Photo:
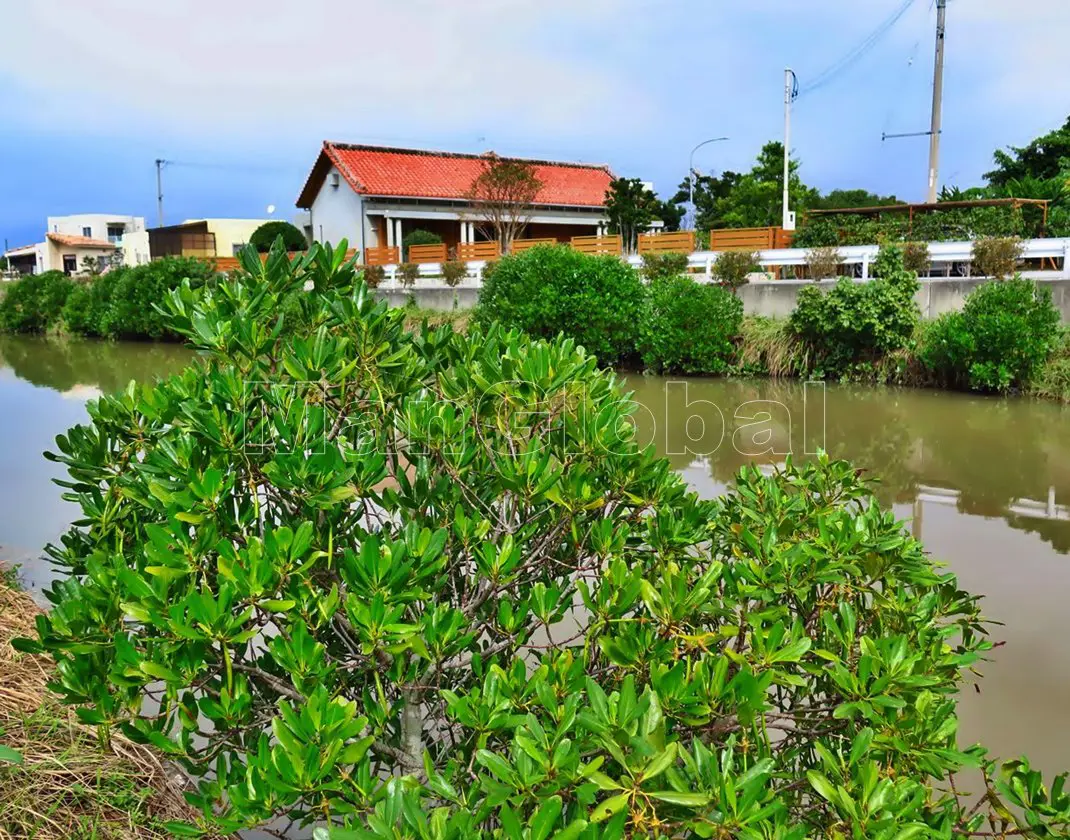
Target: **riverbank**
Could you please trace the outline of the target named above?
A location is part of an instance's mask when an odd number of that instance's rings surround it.
[[[922,351],[930,337],[934,322],[920,321],[908,346],[870,361],[859,362],[837,376],[827,378],[814,368],[818,363],[812,348],[794,334],[787,319],[748,317],[743,319],[736,345],[732,375],[781,379],[831,379],[846,383],[952,390],[932,374],[922,358]],[[1070,404],[1070,329],[1063,329],[1058,345],[1025,386],[1001,396],[1023,396]]]
[[[11,572],[0,570],[0,837],[69,840],[76,837],[97,840],[159,840],[174,836],[165,829],[167,821],[189,819],[194,815],[170,780],[159,758],[147,748],[113,734],[109,748],[100,746],[94,728],[84,726],[47,690],[47,682],[54,677],[53,665],[49,657],[19,653],[10,646],[13,638],[35,636],[35,619],[42,611],[28,594],[19,589]]]

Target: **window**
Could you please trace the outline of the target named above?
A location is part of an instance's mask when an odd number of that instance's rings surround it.
[[[82,231],[82,235],[87,238],[91,238],[92,234],[92,228],[89,226],[83,226]]]
[[[236,257],[239,256],[240,252],[246,245],[246,243],[234,243],[232,246],[232,255]]]
[[[122,224],[109,224],[107,227],[107,235],[108,241],[115,245],[119,244],[125,232],[125,226]]]
[[[63,266],[63,270],[65,274],[70,275],[74,274],[77,270],[77,259],[76,255],[67,254],[62,256]]]

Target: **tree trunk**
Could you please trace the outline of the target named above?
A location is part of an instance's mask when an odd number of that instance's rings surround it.
[[[403,689],[404,704],[401,720],[401,747],[405,755],[404,763],[406,772],[421,772],[423,765],[423,754],[422,731],[423,723],[418,690],[411,688]]]

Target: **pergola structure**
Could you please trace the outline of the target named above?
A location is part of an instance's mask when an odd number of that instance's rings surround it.
[[[911,224],[916,213],[933,212],[956,209],[970,209],[986,207],[1009,207],[1015,210],[1028,205],[1042,207],[1043,220],[1042,224],[1046,228],[1048,215],[1049,199],[1010,198],[945,201],[930,203],[905,203],[864,207],[807,211],[807,216],[859,215],[881,216],[885,213],[907,213]]]

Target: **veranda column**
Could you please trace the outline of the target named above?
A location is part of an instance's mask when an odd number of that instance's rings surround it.
[[[399,249],[399,260],[403,259],[401,252],[403,240],[402,221],[399,217],[396,221],[395,241]]]
[[[386,227],[387,240],[386,244],[388,248],[395,246],[395,240],[394,233],[395,235],[394,220],[388,217],[385,219]]]

